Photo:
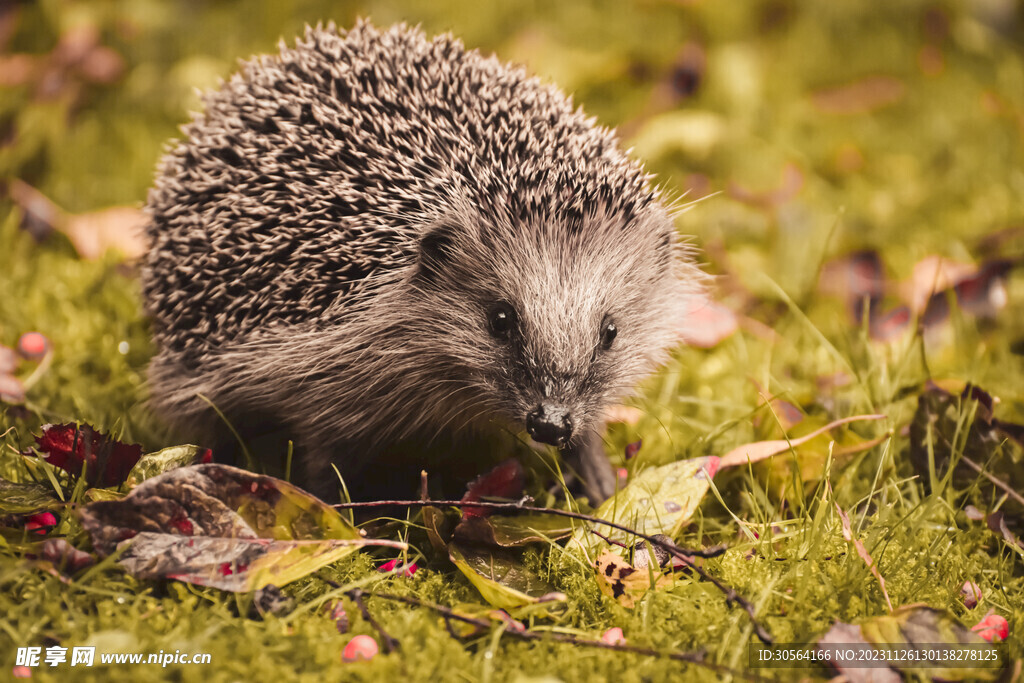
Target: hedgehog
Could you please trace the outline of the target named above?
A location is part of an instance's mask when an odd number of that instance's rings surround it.
[[[294,451],[296,483],[325,498],[339,496],[339,476],[352,497],[392,489],[405,465],[434,472],[451,452],[482,454],[504,444],[557,447],[593,501],[613,493],[616,481],[602,444],[603,414],[664,360],[679,340],[680,320],[703,281],[689,248],[674,228],[673,208],[645,170],[620,147],[613,131],[598,124],[555,87],[445,35],[430,39],[419,29],[400,24],[383,31],[363,19],[348,31],[318,24],[274,56],[256,56],[211,92],[161,160],[146,206],[148,251],[142,270],[143,293],[157,351],[148,370],[152,407],[175,430],[212,444],[259,443],[266,434],[285,435]]]

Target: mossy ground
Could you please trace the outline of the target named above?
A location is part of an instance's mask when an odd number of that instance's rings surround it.
[[[913,476],[905,432],[926,378],[972,381],[1003,399],[996,412],[1007,421],[1024,419],[1024,279],[1010,274],[1005,307],[988,320],[955,310],[936,340],[909,333],[893,343],[877,343],[817,286],[822,262],[857,249],[877,249],[890,278],[903,280],[927,254],[976,262],[986,255],[984,238],[1024,223],[1024,65],[1021,20],[994,11],[1001,3],[899,2],[510,2],[483,8],[477,3],[194,2],[64,2],[20,4],[4,51],[45,55],[70,28],[88,21],[125,60],[122,74],[107,84],[72,74],[57,95],[42,96],[31,81],[0,90],[0,175],[28,182],[70,212],[142,202],[161,147],[197,100],[192,90],[231,72],[235,58],[273,50],[275,41],[321,19],[421,23],[428,32],[447,30],[555,80],[603,122],[619,126],[671,196],[706,197],[679,218],[680,229],[694,236],[727,301],[764,325],[745,329],[710,350],[685,349],[645,385],[639,421],[609,430],[610,453],[642,437],[641,459],[650,464],[725,451],[758,438],[774,438],[758,390],[782,396],[818,419],[878,411],[888,419],[857,430],[864,439],[893,430],[893,438],[858,455],[836,460],[828,473],[835,499],[826,496],[819,476],[804,486],[766,468],[723,474],[681,541],[693,546],[727,543],[732,549],[705,567],[755,603],[760,619],[780,642],[808,641],[833,625],[888,612],[877,581],[843,539],[832,500],[851,512],[854,527],[877,562],[894,606],[920,602],[951,611],[969,626],[991,609],[1009,620],[1009,652],[1024,651],[1024,564],[1021,553],[962,512],[968,502],[990,509],[1000,502],[980,486],[962,490]],[[64,584],[23,559],[10,535],[0,555],[0,671],[10,671],[18,645],[95,645],[108,650],[210,652],[214,664],[200,667],[114,666],[72,671],[80,680],[513,680],[534,677],[595,681],[679,679],[684,667],[667,660],[562,645],[519,642],[497,631],[465,643],[453,639],[434,613],[372,599],[369,608],[402,646],[401,652],[356,665],[340,663],[343,637],[322,609],[339,592],[315,577],[285,587],[297,609],[283,617],[251,618],[249,598],[183,584],[135,581],[107,561]],[[83,261],[60,234],[38,243],[22,229],[23,213],[6,192],[0,195],[0,343],[12,346],[23,331],[41,330],[54,344],[53,365],[28,392],[27,410],[9,408],[1,419],[0,476],[23,476],[16,456],[43,422],[83,420],[154,449],[171,444],[142,407],[149,347],[135,273],[115,255]],[[530,561],[569,597],[563,618],[527,624],[591,637],[619,625],[631,644],[678,650],[706,649],[711,662],[745,670],[751,622],[706,582],[687,579],[628,610],[601,596],[588,568],[556,548]],[[480,601],[476,593],[413,529],[422,569],[412,578],[381,578],[363,553],[322,573],[343,587],[358,583],[449,605]],[[1006,232],[995,253],[1008,259],[1024,255],[1021,233]],[[959,589],[967,579],[979,583],[985,599],[972,611],[963,606]],[[828,89],[863,81],[875,84],[836,105]],[[67,680],[71,668],[33,670],[39,680]],[[56,534],[80,534],[72,515],[65,515]],[[716,679],[717,673],[689,666],[686,677]],[[354,633],[374,633],[352,609]],[[838,374],[849,379],[842,387],[821,381]]]

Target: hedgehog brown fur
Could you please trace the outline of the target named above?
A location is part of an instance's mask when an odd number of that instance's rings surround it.
[[[153,404],[173,425],[202,439],[223,435],[224,423],[211,404],[244,431],[269,415],[295,441],[304,484],[324,494],[336,491],[335,462],[349,485],[385,475],[390,452],[527,427],[536,438],[580,452],[592,496],[610,493],[609,469],[595,455],[602,411],[655,366],[676,341],[680,315],[701,278],[676,237],[670,216],[642,168],[619,149],[613,133],[590,120],[561,92],[446,35],[432,40],[401,24],[383,32],[362,21],[349,32],[311,27],[293,48],[282,46],[279,56],[255,58],[203,100],[205,106],[163,160],[148,202],[150,247],[142,278],[158,351],[150,369]]]

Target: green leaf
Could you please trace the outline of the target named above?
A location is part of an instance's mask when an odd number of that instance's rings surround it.
[[[647,535],[663,534],[674,538],[699,505],[710,487],[710,481],[718,468],[719,458],[708,456],[674,462],[667,465],[645,469],[635,476],[625,487],[599,507],[595,513],[596,517],[623,525]],[[598,527],[599,531],[611,540],[630,546],[637,540],[634,535],[608,527]],[[586,527],[578,530],[574,538],[585,547],[592,547],[599,541]]]
[[[149,479],[174,469],[194,464],[210,450],[189,444],[167,448],[151,453],[143,455],[128,474],[127,482],[130,487],[134,487]]]
[[[516,547],[533,543],[550,542],[571,535],[574,526],[567,518],[551,515],[536,514],[534,515],[474,517],[462,519],[454,531],[455,539],[463,542],[505,547]]]
[[[58,499],[52,486],[40,483],[16,483],[0,479],[0,514],[14,514],[18,515],[33,514],[39,512],[56,510],[64,507],[65,503]]]
[[[520,608],[547,602],[562,602],[565,596],[555,592],[552,586],[524,568],[515,554],[504,550],[461,547],[454,543],[448,545],[450,559],[475,587],[489,604],[513,613]],[[548,610],[541,610],[543,615]]]

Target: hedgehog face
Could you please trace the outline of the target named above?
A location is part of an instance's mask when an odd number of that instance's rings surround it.
[[[421,242],[416,277],[425,310],[457,311],[457,324],[433,325],[429,333],[433,348],[445,350],[437,361],[447,367],[449,381],[459,384],[464,397],[472,396],[506,421],[526,430],[535,440],[560,447],[600,421],[604,408],[631,389],[675,338],[671,331],[674,317],[672,295],[680,293],[672,256],[672,225],[666,220],[640,220],[629,225],[595,214],[580,229],[570,230],[554,221],[513,225],[479,220],[445,223],[428,232]],[[626,228],[633,233],[622,239]]]

